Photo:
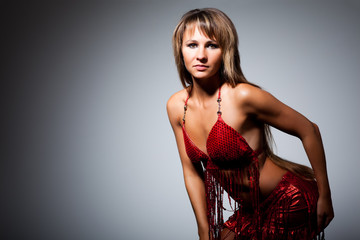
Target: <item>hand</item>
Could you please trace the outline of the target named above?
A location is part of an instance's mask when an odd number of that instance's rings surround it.
[[[320,196],[317,203],[317,218],[318,232],[320,232],[328,226],[331,221],[334,217],[334,213],[332,203],[331,197],[322,197]]]

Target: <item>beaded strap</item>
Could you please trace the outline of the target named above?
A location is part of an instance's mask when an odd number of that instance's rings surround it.
[[[217,97],[218,107],[217,115],[220,116],[221,116],[222,112],[221,111],[221,103],[220,105],[221,101],[221,85],[219,88],[218,99]]]
[[[187,109],[187,104],[189,97],[189,93],[185,101],[184,108],[184,112],[182,122],[183,120],[183,124],[185,124],[185,117]]]
[[[218,103],[218,108],[217,115],[220,116],[221,116],[222,112],[221,111],[221,87],[220,85],[219,89],[217,101]],[[185,123],[185,117],[187,109],[187,103],[190,95],[189,93],[185,101],[184,108],[184,112],[183,117],[182,119],[184,125]]]

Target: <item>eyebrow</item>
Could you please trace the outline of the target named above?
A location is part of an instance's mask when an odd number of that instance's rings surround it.
[[[194,39],[190,39],[186,41],[183,43],[194,42],[198,42],[198,41]],[[218,44],[218,42],[214,40],[208,40],[210,41],[206,41],[206,43],[214,43]]]

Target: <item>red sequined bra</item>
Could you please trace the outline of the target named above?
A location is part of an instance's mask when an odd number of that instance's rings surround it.
[[[218,118],[211,130],[206,141],[206,148],[208,155],[199,149],[192,141],[186,131],[185,126],[185,117],[187,109],[188,96],[185,102],[184,109],[183,125],[182,126],[184,141],[187,154],[193,164],[198,164],[201,162],[204,168],[204,177],[207,206],[207,214],[210,230],[210,234],[214,239],[218,239],[224,224],[223,213],[223,201],[224,189],[228,194],[230,205],[234,212],[242,209],[243,201],[246,198],[247,206],[250,202],[250,206],[245,209],[252,211],[255,216],[253,232],[260,232],[259,199],[259,169],[258,158],[259,152],[253,150],[239,132],[224,122],[221,116],[221,89],[219,89],[217,101],[218,103]]]

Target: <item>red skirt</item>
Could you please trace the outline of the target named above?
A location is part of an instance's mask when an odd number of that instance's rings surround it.
[[[235,233],[235,239],[250,239],[277,240],[284,239],[288,240],[301,239],[307,240],[316,238],[317,234],[317,219],[316,208],[318,197],[318,189],[315,181],[307,181],[288,171],[277,186],[267,198],[260,203],[260,228],[254,226],[255,216],[252,210],[241,206],[224,224],[225,227]]]

